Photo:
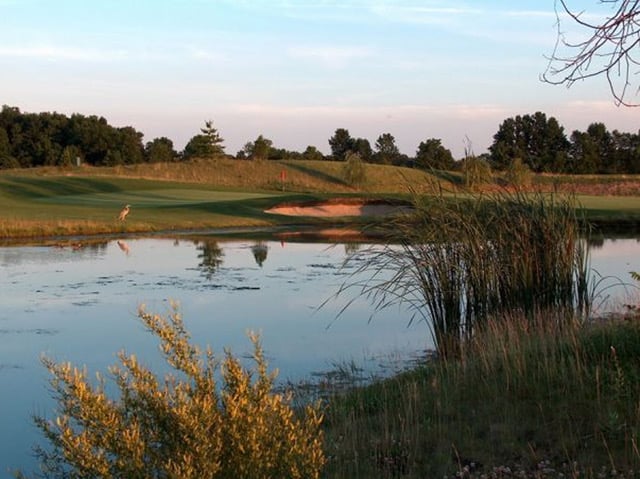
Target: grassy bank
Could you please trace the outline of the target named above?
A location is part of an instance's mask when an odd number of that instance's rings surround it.
[[[335,398],[329,404],[325,420],[328,463],[325,478],[407,477],[412,478],[470,477],[591,478],[631,477],[640,464],[638,437],[640,433],[640,324],[636,321],[558,328],[545,327],[531,328],[530,323],[513,318],[511,322],[488,326],[469,343],[467,353],[462,360],[433,361],[415,370]]]
[[[264,214],[264,209],[282,202],[318,200],[339,196],[375,197],[406,197],[410,188],[419,193],[430,193],[441,190],[459,192],[463,183],[460,174],[455,172],[426,172],[418,170],[384,165],[367,165],[367,180],[358,187],[349,186],[342,179],[342,164],[338,162],[316,161],[264,161],[260,162],[220,159],[209,161],[196,160],[184,163],[148,164],[101,168],[87,167],[65,169],[51,168],[0,171],[0,238],[109,233],[126,233],[168,230],[190,230],[244,226],[269,226],[327,221],[308,218],[303,220]],[[612,225],[640,225],[640,180],[634,177],[593,177],[537,176],[532,187],[548,191],[575,192],[589,219]],[[125,204],[132,204],[132,213],[124,224],[116,220],[119,209]],[[486,186],[487,191],[501,188],[498,177],[495,182]],[[281,175],[284,170],[284,184]]]
[[[175,164],[151,164],[109,168],[84,167],[65,170],[54,168],[0,171],[0,238],[33,237],[61,235],[149,232],[171,230],[197,230],[213,228],[272,226],[302,223],[321,224],[341,222],[334,220],[292,218],[266,214],[264,210],[277,204],[304,201],[318,201],[337,196],[375,197],[401,194],[402,186],[412,182],[430,184],[424,172],[373,165],[366,185],[358,189],[351,188],[340,179],[340,164],[328,162],[255,162],[220,159],[213,161],[197,161]],[[117,221],[118,210],[125,204],[132,204],[131,213],[125,223]],[[283,185],[280,174],[285,170],[285,180]]]
[[[332,398],[327,409],[327,477],[451,477],[496,478],[625,477],[640,464],[640,453],[637,444],[640,427],[640,324],[636,317],[624,322],[591,323],[587,251],[579,230],[581,211],[568,199],[542,194],[490,194],[467,195],[454,201],[450,196],[433,196],[416,203],[413,221],[392,226],[398,245],[380,249],[378,254],[364,261],[361,270],[371,272],[371,280],[344,286],[360,288],[380,309],[406,302],[429,324],[438,357],[414,371]],[[387,280],[383,271],[393,274]]]

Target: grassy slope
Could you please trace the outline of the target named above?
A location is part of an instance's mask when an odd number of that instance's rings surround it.
[[[410,189],[427,194],[441,187],[448,191],[459,191],[462,181],[459,173],[441,172],[427,173],[418,170],[381,165],[367,165],[367,181],[360,188],[353,188],[342,181],[342,163],[319,161],[243,161],[220,159],[168,164],[149,164],[102,168],[83,167],[66,170],[46,168],[0,172],[0,238],[29,236],[148,231],[239,226],[265,226],[302,220],[263,214],[265,208],[280,202],[319,199],[339,195],[376,196],[405,196]],[[640,179],[628,176],[584,177],[545,175],[536,177],[534,187],[577,194],[589,217],[600,221],[640,223]],[[127,202],[133,206],[129,220],[123,225],[114,220],[119,210]],[[284,170],[286,179],[283,192],[281,174]],[[497,183],[486,188],[498,189]]]
[[[141,165],[111,168],[85,168],[63,170],[48,168],[0,172],[0,237],[31,236],[192,229],[239,226],[261,226],[300,222],[300,218],[290,218],[264,214],[264,209],[282,202],[325,199],[329,196],[344,195],[371,196],[405,194],[407,184],[430,185],[431,181],[424,172],[371,165],[368,183],[358,191],[340,181],[341,164],[324,162],[252,162],[220,159],[213,161],[197,161],[188,163]],[[115,219],[123,204],[132,204],[132,212],[124,225]],[[286,172],[285,192],[279,179],[282,169]],[[321,223],[328,220],[314,220]]]
[[[149,164],[102,168],[85,167],[66,170],[52,168],[0,171],[0,237],[83,234],[114,232],[129,232],[243,226],[263,226],[287,223],[298,223],[302,220],[263,214],[263,209],[279,202],[318,199],[339,195],[374,196],[405,196],[412,189],[419,192],[432,192],[441,187],[448,191],[460,190],[461,178],[459,173],[443,172],[426,173],[419,170],[381,165],[367,165],[367,181],[361,188],[353,188],[342,181],[342,164],[338,162],[310,161],[243,161],[220,159],[167,164]],[[579,201],[587,210],[588,217],[600,220],[640,222],[640,178],[626,176],[582,177],[544,175],[536,177],[534,187],[576,193]],[[132,212],[125,225],[114,220],[120,208],[127,203],[132,205]],[[283,191],[281,177],[283,170],[286,178]],[[495,184],[487,188],[500,188]]]

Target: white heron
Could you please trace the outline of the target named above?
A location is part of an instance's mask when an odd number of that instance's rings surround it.
[[[118,217],[120,221],[125,221],[126,218],[129,213],[130,209],[130,205],[127,204],[120,212]]]

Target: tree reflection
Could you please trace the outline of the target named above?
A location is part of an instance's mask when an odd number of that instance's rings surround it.
[[[357,243],[353,242],[355,243],[344,243],[344,247],[346,255],[351,255],[356,253],[362,248],[362,244],[361,243]]]
[[[591,250],[602,249],[604,245],[604,236],[600,235],[592,235],[594,236],[589,236],[587,239],[587,244],[588,246]]]
[[[206,278],[210,280],[223,263],[222,257],[225,255],[222,249],[215,240],[207,240],[197,243],[197,250],[199,251],[198,258],[200,261],[198,267]]]
[[[262,241],[258,241],[258,242],[254,244],[251,248],[254,257],[257,264],[262,267],[265,260],[266,260],[268,252],[268,247],[266,243]]]

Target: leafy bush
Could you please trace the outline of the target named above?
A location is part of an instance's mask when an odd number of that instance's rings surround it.
[[[463,160],[462,171],[465,185],[469,188],[474,189],[484,184],[490,183],[492,180],[492,174],[490,165],[484,159],[473,156],[468,156]]]
[[[519,187],[530,186],[532,179],[532,173],[529,167],[519,158],[514,158],[506,169],[505,176],[506,181],[513,186]]]
[[[80,370],[68,363],[58,364],[47,358],[44,363],[53,376],[51,381],[59,415],[53,422],[37,416],[35,421],[53,447],[36,449],[47,477],[138,478],[158,477],[177,478],[317,478],[324,463],[320,425],[322,420],[318,406],[307,406],[299,418],[290,405],[290,396],[271,393],[275,374],[269,372],[258,337],[250,334],[254,347],[254,369],[247,369],[227,350],[223,361],[217,361],[209,348],[204,356],[198,347],[191,345],[181,318],[175,308],[168,318],[148,313],[141,307],[139,315],[146,327],[160,339],[162,352],[169,365],[178,372],[177,376],[170,374],[161,381],[132,355],[119,353],[120,364],[109,369],[120,394],[116,401],[108,397],[104,377],[99,374],[97,384],[92,384],[85,369]],[[216,376],[221,376],[222,388],[217,387]]]
[[[362,185],[366,180],[366,174],[365,165],[359,154],[351,152],[348,152],[343,167],[343,178],[346,183],[352,186]]]

